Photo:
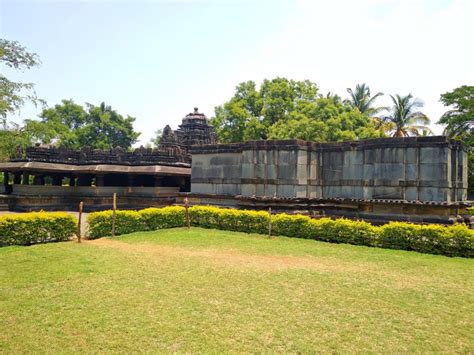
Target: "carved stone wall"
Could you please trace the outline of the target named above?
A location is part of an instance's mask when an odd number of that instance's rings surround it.
[[[191,193],[202,194],[254,196],[259,197],[308,198],[372,200],[394,200],[448,203],[467,200],[467,149],[459,142],[442,137],[406,137],[377,139],[353,142],[331,143],[316,143],[296,140],[282,141],[257,141],[235,144],[226,144],[198,147],[191,149],[192,157]]]

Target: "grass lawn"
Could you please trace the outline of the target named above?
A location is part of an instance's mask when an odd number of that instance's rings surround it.
[[[356,351],[389,352],[415,351],[474,352],[474,260],[345,245],[330,244],[303,239],[274,238],[238,233],[193,228],[140,233],[109,239],[101,239],[82,243],[68,242],[22,247],[0,247],[0,352],[9,353],[37,351],[50,352],[158,351],[181,352],[263,351],[342,352]]]

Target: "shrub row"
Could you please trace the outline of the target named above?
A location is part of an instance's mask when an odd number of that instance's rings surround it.
[[[463,225],[448,226],[432,225],[419,225],[401,222],[394,222],[381,226],[374,226],[367,222],[344,219],[333,220],[328,218],[314,219],[301,215],[276,214],[272,216],[272,234],[290,237],[304,238],[336,243],[347,243],[357,245],[416,251],[424,253],[439,254],[453,256],[474,257],[474,231]],[[189,209],[191,222],[193,226],[242,232],[268,234],[269,217],[267,212],[259,211],[240,210],[200,206],[194,206]],[[139,211],[117,211],[116,222],[116,234],[124,234],[133,232],[185,226],[185,211],[183,207],[174,206],[162,208],[151,208]],[[105,211],[90,214],[88,218],[90,237],[94,238],[111,235],[112,222],[112,211]]]
[[[176,206],[171,206],[162,208],[148,208],[140,211],[128,210],[120,210],[116,211],[116,216],[115,231],[116,235],[126,234],[141,231],[148,231],[167,228],[181,227],[185,226],[185,211],[184,207]],[[87,219],[89,226],[89,238],[93,239],[105,236],[110,236],[112,229],[112,210],[90,213]]]
[[[28,245],[47,242],[68,240],[76,234],[77,222],[76,218],[69,214],[60,212],[30,212],[32,213],[12,214],[0,216],[0,246],[13,245]]]

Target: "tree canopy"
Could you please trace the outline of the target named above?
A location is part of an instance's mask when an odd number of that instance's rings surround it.
[[[46,144],[54,143],[56,145],[76,149],[86,146],[96,149],[110,149],[115,147],[130,148],[137,140],[140,133],[134,131],[133,126],[134,118],[129,116],[124,117],[108,106],[104,102],[97,106],[88,103],[85,108],[77,104],[72,100],[63,100],[61,104],[58,104],[51,108],[44,109],[39,116],[42,120],[25,120],[25,125],[24,130],[32,142],[40,142]]]
[[[0,118],[4,129],[7,129],[7,116],[18,110],[28,101],[35,104],[44,102],[36,96],[34,89],[34,84],[30,83],[12,82],[0,72]],[[40,61],[37,54],[28,52],[25,47],[21,46],[18,42],[0,39],[0,63],[15,70],[23,71],[39,65]]]
[[[258,90],[254,81],[249,81],[238,84],[233,97],[223,105],[215,107],[215,116],[211,119],[221,142],[236,142],[255,139],[302,139],[320,142],[350,140],[382,136],[383,132],[377,128],[368,114],[359,111],[336,95],[320,95],[318,86],[309,80],[296,81],[278,77],[271,80],[265,79]]]
[[[460,139],[471,146],[474,146],[474,86],[461,86],[452,91],[441,95],[440,101],[446,106],[451,106],[452,108],[443,114],[438,123],[446,125],[445,134],[451,137]]]
[[[452,91],[441,95],[440,100],[445,106],[451,107],[452,108],[444,113],[438,122],[440,124],[446,125],[444,133],[449,137],[461,140],[468,146],[469,150],[468,157],[469,155],[469,189],[471,193],[474,193],[474,111],[474,86],[467,86],[466,85],[456,88]]]
[[[394,96],[390,95],[393,105],[390,109],[390,114],[382,119],[385,121],[394,125],[392,133],[394,137],[414,136],[418,136],[426,134],[431,134],[431,129],[427,126],[430,122],[429,118],[422,112],[417,109],[423,107],[423,103],[415,98],[410,94],[403,96],[397,94]]]

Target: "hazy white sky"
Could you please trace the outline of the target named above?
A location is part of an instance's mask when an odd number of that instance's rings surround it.
[[[89,102],[95,104],[105,101],[120,113],[136,117],[135,129],[142,132],[140,144],[148,142],[154,131],[168,124],[176,128],[182,117],[196,106],[210,117],[214,112],[214,107],[228,100],[239,82],[253,80],[259,83],[265,78],[280,76],[298,80],[308,79],[317,83],[323,93],[330,91],[346,97],[346,88],[365,82],[374,92],[381,91],[387,94],[378,102],[381,106],[389,104],[389,94],[412,94],[425,102],[424,111],[435,123],[445,109],[439,102],[439,95],[461,85],[474,85],[474,0],[417,0],[247,1],[243,0],[225,1],[212,0],[192,1],[54,1],[0,0],[0,37],[17,41],[39,54],[43,64],[39,68],[22,73],[6,73],[12,79],[35,82],[37,93],[52,106],[62,99],[72,98],[78,103]],[[10,117],[16,122],[35,117],[40,110],[27,106],[19,116]],[[441,133],[441,127],[434,127],[436,133]]]

